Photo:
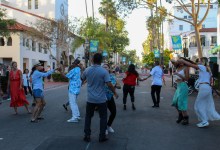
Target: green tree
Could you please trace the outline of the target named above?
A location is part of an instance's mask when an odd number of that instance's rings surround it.
[[[4,19],[8,16],[6,16],[6,12],[5,10],[0,8],[0,36],[4,37],[9,36],[11,32],[8,28],[11,26],[12,26],[17,22],[13,19]]]
[[[198,54],[199,58],[203,57],[201,43],[200,35],[199,31],[202,27],[202,24],[206,18],[208,14],[210,7],[210,0],[188,0],[190,1],[176,0],[176,1],[179,5],[181,9],[187,13],[188,15],[192,17],[192,20],[189,20],[175,16],[173,14],[166,12],[162,9],[158,7],[153,3],[148,0],[119,0],[118,5],[119,8],[123,10],[123,8],[126,10],[133,10],[139,7],[144,7],[148,8],[149,6],[154,7],[155,7],[160,11],[176,19],[186,22],[190,24],[194,27],[195,30],[196,40],[198,48]],[[201,7],[206,7],[206,10],[203,16],[199,16],[200,10],[201,5],[204,5]],[[167,0],[167,2],[172,3],[173,0]],[[198,18],[200,17],[201,19]]]

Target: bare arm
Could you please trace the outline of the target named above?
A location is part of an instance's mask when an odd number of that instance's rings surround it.
[[[23,78],[22,73],[19,69],[18,72],[19,70],[20,80],[20,89],[24,88],[23,87]]]
[[[190,67],[197,69],[199,69],[198,65],[194,64],[191,63],[182,59],[181,59],[176,62],[183,63],[187,66]]]

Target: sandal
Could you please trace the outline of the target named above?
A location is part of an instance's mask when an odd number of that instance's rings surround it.
[[[38,120],[30,120],[31,123],[38,123]]]

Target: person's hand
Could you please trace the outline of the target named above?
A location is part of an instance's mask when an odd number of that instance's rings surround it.
[[[114,93],[115,98],[118,99],[118,97],[119,97],[117,93]]]
[[[62,70],[62,68],[60,67],[58,68],[54,69],[58,71],[61,72]]]
[[[176,72],[174,73],[172,74],[174,75],[180,75]]]

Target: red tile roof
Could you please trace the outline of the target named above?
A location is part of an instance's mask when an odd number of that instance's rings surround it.
[[[26,31],[30,30],[30,27],[27,26],[17,22],[12,26],[8,27],[9,30],[22,31]]]
[[[217,32],[217,28],[203,28],[198,31],[200,32]]]

